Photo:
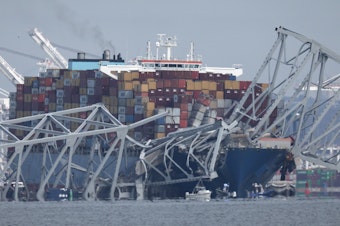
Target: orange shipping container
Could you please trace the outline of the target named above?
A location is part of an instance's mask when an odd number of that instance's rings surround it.
[[[180,128],[187,128],[188,126],[188,120],[187,119],[183,120],[181,118],[180,123]]]

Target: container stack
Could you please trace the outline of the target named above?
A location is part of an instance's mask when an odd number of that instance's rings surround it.
[[[296,196],[301,197],[319,197],[323,198],[332,197],[340,197],[340,173],[335,170],[331,170],[323,168],[315,168],[317,169],[301,170],[296,170]]]
[[[11,101],[10,118],[16,118],[86,106],[101,102],[105,105],[116,118],[124,124],[130,124],[161,112],[169,112],[168,116],[130,131],[129,135],[137,140],[158,138],[165,137],[168,133],[173,132],[180,128],[185,128],[189,126],[198,126],[202,124],[212,123],[219,117],[223,117],[226,109],[230,108],[235,101],[239,101],[251,82],[236,81],[234,76],[229,74],[200,73],[196,71],[179,71],[181,70],[147,72],[139,71],[111,72],[118,76],[118,81],[97,70],[76,71],[72,70],[50,69],[46,72],[40,73],[39,77],[26,77],[24,85],[17,85],[17,92],[11,94]],[[86,112],[71,116],[83,118],[87,116]],[[65,125],[73,131],[78,126],[73,124]],[[22,134],[15,134],[22,137]],[[259,93],[263,92],[259,89]]]

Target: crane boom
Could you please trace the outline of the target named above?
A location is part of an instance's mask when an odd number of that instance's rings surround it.
[[[37,28],[35,28],[31,30],[30,29],[29,34],[38,45],[46,52],[53,62],[58,68],[63,69],[68,68],[68,64],[67,60],[63,57],[51,43],[48,39],[44,37],[40,31],[39,32]]]
[[[3,73],[14,85],[19,84],[24,84],[24,77],[22,75],[15,71],[15,69],[13,68],[7,63],[5,59],[0,56],[0,69]]]

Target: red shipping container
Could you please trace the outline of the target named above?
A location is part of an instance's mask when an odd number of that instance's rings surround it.
[[[178,87],[178,80],[176,79],[172,79],[171,81],[170,79],[171,86],[169,87],[176,88]]]
[[[186,80],[185,79],[182,79],[178,80],[178,88],[184,88],[185,90],[186,86]]]
[[[187,128],[188,126],[188,120],[187,119],[183,120],[181,118],[180,123],[180,128]]]
[[[51,87],[53,83],[53,82],[52,78],[45,78],[45,86],[47,87]]]
[[[199,79],[199,72],[197,71],[192,71],[191,74],[192,72],[191,77],[191,78],[195,80]]]
[[[163,87],[166,88],[170,88],[171,86],[171,80],[166,79],[166,80],[163,81]]]
[[[180,106],[181,111],[188,111],[188,104],[186,103],[181,103]]]
[[[185,110],[181,108],[180,117],[180,119],[184,119],[187,120],[189,115],[187,110]]]
[[[193,91],[193,97],[194,99],[198,99],[200,97],[201,91],[200,90],[197,90]]]
[[[38,102],[40,102],[40,103],[45,101],[45,94],[39,94],[38,97]]]
[[[240,81],[240,89],[243,90],[247,90],[249,86],[251,83],[251,81]]]

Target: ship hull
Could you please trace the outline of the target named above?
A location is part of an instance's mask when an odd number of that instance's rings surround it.
[[[225,157],[225,162],[218,170],[219,177],[215,183],[219,188],[222,188],[223,183],[229,183],[229,192],[236,192],[238,198],[248,197],[253,188],[254,183],[260,184],[264,186],[273,176],[278,169],[282,166],[288,152],[286,149],[270,149],[248,148],[229,148]]]

